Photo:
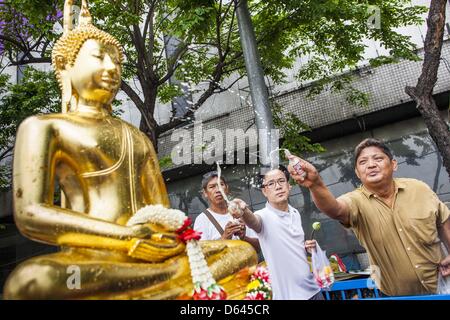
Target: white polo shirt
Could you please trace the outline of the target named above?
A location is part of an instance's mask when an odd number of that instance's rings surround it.
[[[222,235],[218,232],[216,228],[203,212],[198,215],[195,221],[194,226],[194,230],[202,233],[201,240],[220,240]],[[222,228],[224,230],[227,223],[233,219],[230,214],[223,214],[217,213],[211,210],[212,209],[207,209],[217,221]],[[246,230],[246,236],[252,238],[257,238],[257,234],[251,229],[247,227]],[[231,240],[239,240],[239,236],[233,236]]]
[[[320,290],[313,277],[307,259],[304,243],[305,237],[301,222],[301,217],[297,210],[289,205],[289,212],[284,212],[276,209],[267,202],[265,208],[254,212],[261,217],[262,223],[262,230],[257,234],[261,248],[267,264],[271,280],[274,300],[304,300],[309,299],[319,292]]]

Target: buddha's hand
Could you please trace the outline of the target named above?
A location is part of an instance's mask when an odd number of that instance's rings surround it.
[[[150,238],[152,236],[153,232],[151,228],[148,225],[144,224],[138,224],[140,225],[135,225],[128,227],[129,229],[129,234],[131,238],[146,239]]]
[[[166,243],[167,244],[157,241],[135,238],[130,241],[129,245],[128,254],[130,257],[142,260],[149,262],[161,262],[172,257],[179,255],[185,252],[185,246],[183,242],[179,241],[175,243],[170,244]]]
[[[167,245],[170,244],[178,244],[179,241],[176,234],[165,229],[151,224],[141,224],[137,225],[131,226],[132,238],[143,239],[150,240],[148,241],[163,243]]]
[[[135,232],[135,236],[129,241],[129,245],[128,256],[149,262],[161,262],[167,259],[185,252],[185,244],[177,238],[176,234],[165,229],[158,225],[148,224],[141,224],[130,227]]]

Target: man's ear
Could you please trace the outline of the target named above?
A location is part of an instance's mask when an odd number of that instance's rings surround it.
[[[264,196],[267,198],[267,194],[265,188],[263,188],[265,187],[261,188],[261,190]]]
[[[393,166],[393,171],[397,171],[398,167],[398,163],[396,159],[392,159],[394,160],[391,160],[391,162]]]

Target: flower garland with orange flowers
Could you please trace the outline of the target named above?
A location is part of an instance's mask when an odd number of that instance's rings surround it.
[[[212,276],[202,251],[198,243],[202,233],[195,231],[192,227],[192,221],[180,210],[166,208],[161,205],[149,205],[140,209],[130,219],[127,223],[127,226],[146,223],[152,223],[161,225],[170,231],[174,231],[178,236],[178,238],[186,244],[186,249],[189,261],[192,279],[194,286],[194,290],[192,296],[194,300],[223,300],[227,297],[226,293],[222,287],[218,285]]]
[[[251,280],[247,287],[247,293],[244,300],[270,300],[272,297],[272,291],[270,282],[269,273],[265,266],[258,266],[255,271],[252,275],[250,280]]]

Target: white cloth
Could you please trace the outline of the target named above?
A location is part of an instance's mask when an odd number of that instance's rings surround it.
[[[203,212],[198,215],[195,221],[194,226],[194,230],[202,232],[201,240],[219,240],[221,237],[220,233],[218,232],[216,228]],[[230,214],[223,214],[217,213],[211,210],[212,209],[207,209],[217,221],[224,231],[227,223],[233,219]],[[252,238],[257,238],[257,234],[251,229],[247,227],[246,230],[246,236]],[[231,240],[239,240],[239,236],[233,236]]]
[[[307,259],[304,243],[304,232],[301,223],[301,217],[297,210],[289,205],[289,212],[284,212],[276,209],[267,202],[265,208],[255,212],[262,219],[262,228],[258,236],[259,242],[268,267],[272,286],[274,300],[304,300],[309,299],[319,292],[320,290],[313,277]]]

